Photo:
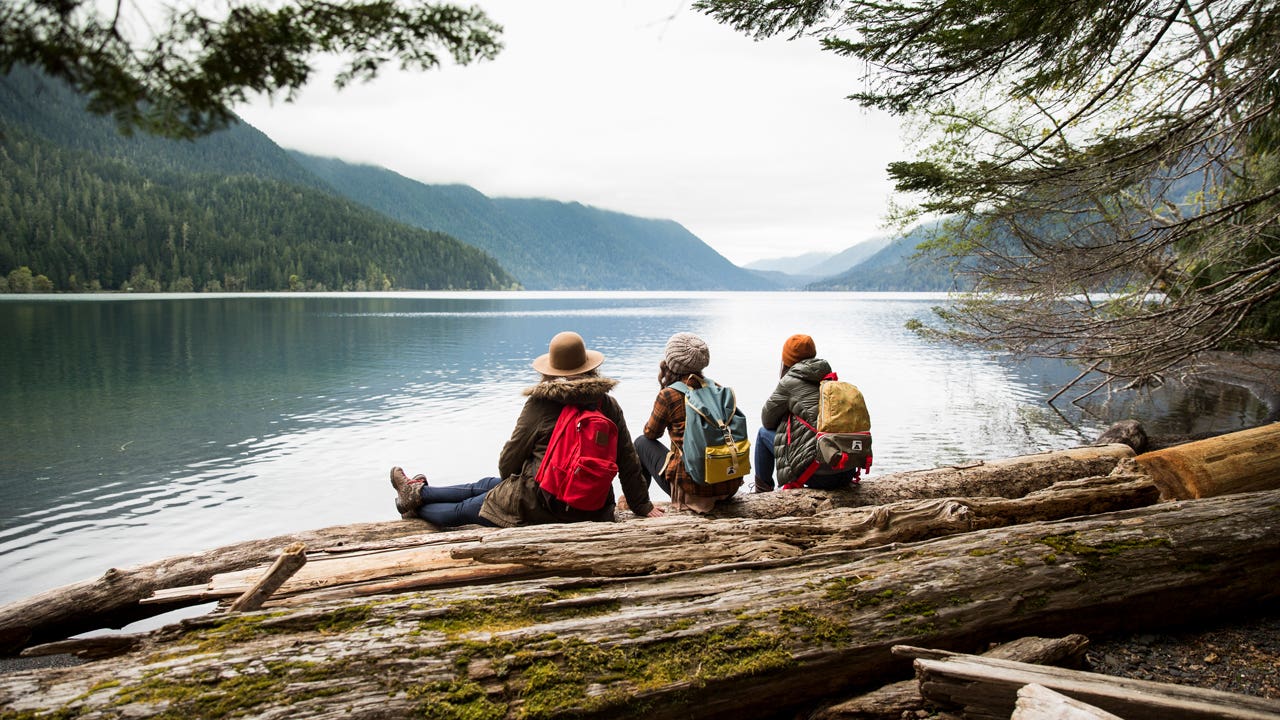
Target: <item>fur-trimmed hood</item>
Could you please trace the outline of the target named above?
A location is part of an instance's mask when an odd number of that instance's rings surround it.
[[[554,378],[545,380],[525,390],[524,394],[534,398],[550,400],[563,404],[580,404],[596,400],[609,392],[618,384],[619,380],[597,375],[587,375],[564,378]]]

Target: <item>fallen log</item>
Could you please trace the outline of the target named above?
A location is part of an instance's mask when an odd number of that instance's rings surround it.
[[[923,709],[926,704],[915,678],[890,684],[870,692],[817,710],[809,716],[809,720],[898,720],[908,713]],[[1081,663],[1088,640],[1084,635],[1075,634],[1060,638],[1026,637],[998,645],[981,655],[1026,663],[1075,666]],[[891,650],[895,656],[917,657],[920,649],[905,646],[896,646]]]
[[[192,594],[190,588],[204,585],[219,574],[260,568],[291,542],[300,541],[315,549],[308,562],[431,544],[436,537],[455,544],[486,537],[489,532],[475,527],[441,534],[422,520],[399,520],[380,523],[341,526],[231,545],[201,553],[170,558],[131,569],[109,569],[102,577],[58,588],[0,607],[0,655],[11,655],[31,645],[56,641],[90,630],[121,627],[141,619],[208,600],[224,598],[226,593]],[[944,490],[952,490],[951,495],[1017,497],[1062,480],[1107,474],[1132,453],[1126,446],[1117,445],[1038,454],[964,467],[902,473],[865,481],[862,488],[844,492],[798,490],[745,496],[716,510],[716,516],[763,519],[807,516],[836,507],[867,507],[879,498],[935,497]],[[480,554],[453,568],[429,567],[419,575],[399,572],[343,581],[353,594],[373,594],[477,580],[503,574],[487,566],[504,562]],[[776,542],[776,535],[750,541],[750,552],[765,558],[795,552],[792,542]],[[577,532],[598,533],[602,528],[571,530],[561,524],[542,529],[551,543]],[[623,523],[633,538],[647,538],[654,527],[653,520]],[[954,504],[937,504],[933,512],[945,517]],[[684,554],[686,559],[704,557],[702,551]],[[299,582],[318,574],[304,569]],[[332,581],[319,581],[314,587],[333,587]],[[525,558],[509,561],[541,566]],[[652,562],[647,569],[663,568],[662,562]],[[886,525],[883,513],[873,523]],[[296,583],[285,594],[294,594]],[[147,606],[140,602],[153,597]]]
[[[880,684],[905,669],[889,648],[903,643],[963,651],[1036,632],[1136,630],[1231,612],[1280,595],[1280,490],[1171,503],[1065,521],[1041,522],[967,533],[909,545],[819,553],[631,578],[551,578],[414,593],[190,620],[150,633],[138,651],[77,667],[24,670],[0,676],[0,705],[14,712],[118,717],[161,713],[199,715],[201,707],[262,717],[369,718],[472,716],[546,718],[550,717],[743,718],[774,716],[864,684]]]
[[[1273,487],[1280,476],[1280,422],[1145,453],[1134,458],[1142,470],[1151,476],[1165,499],[1192,499],[1239,492],[1246,492]]]
[[[796,490],[741,494],[731,502],[719,503],[709,515],[718,518],[742,517],[763,518],[810,515],[830,508],[875,506],[911,499],[958,497],[993,497],[1016,498],[1063,481],[1110,474],[1121,460],[1135,456],[1133,450],[1126,445],[1115,443],[1039,453],[1004,459],[867,477],[851,490],[833,491]]]
[[[109,568],[101,577],[53,589],[0,607],[0,655],[11,655],[29,645],[63,639],[72,635],[101,628],[122,627],[138,620],[187,605],[183,603],[167,606],[142,607],[138,602],[160,588],[202,582],[217,573],[253,567],[269,562],[291,543],[302,542],[321,554],[409,537],[416,537],[435,531],[424,523],[409,521],[394,521],[383,523],[366,523],[302,532],[230,545],[213,551],[173,557],[126,569]]]
[[[1065,482],[1020,498],[952,498],[906,501],[870,508],[838,508],[802,518],[719,520],[685,517],[601,526],[544,525],[502,530],[452,543],[448,533],[425,537],[419,545],[316,560],[277,591],[270,607],[471,582],[509,580],[540,574],[620,577],[694,569],[714,564],[795,557],[808,552],[827,552],[907,542],[1020,523],[1100,513],[1152,504],[1159,494],[1147,478],[1118,472],[1110,476]],[[213,576],[208,583],[160,590],[143,602],[207,601],[239,595],[262,570],[256,568]]]
[[[957,655],[939,660],[917,659],[915,665],[922,696],[941,708],[962,710],[966,718],[978,720],[1005,720],[1015,710],[1019,689],[1029,684],[1037,684],[1127,720],[1199,720],[1206,717],[1247,720],[1275,720],[1280,717],[1280,701],[1213,690],[1110,676],[1076,670],[1041,666],[969,655]]]

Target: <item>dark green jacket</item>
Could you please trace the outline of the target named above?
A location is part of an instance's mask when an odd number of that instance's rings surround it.
[[[541,489],[535,479],[554,427],[565,404],[598,404],[602,412],[618,426],[617,461],[621,485],[630,507],[638,515],[645,515],[653,508],[634,447],[620,407],[614,398],[607,393],[617,384],[616,380],[598,376],[588,376],[544,381],[524,391],[529,397],[499,458],[499,476],[504,480],[487,493],[480,512],[481,516],[502,527],[548,523],[614,520],[615,500],[612,491],[604,507],[597,511],[583,511],[568,507]]]
[[[818,358],[799,361],[786,372],[762,408],[762,426],[776,431],[774,449],[776,461],[775,470],[778,485],[782,486],[794,480],[816,457],[816,435],[802,423],[788,420],[791,415],[797,415],[816,427],[819,398],[819,382],[832,371],[828,362]],[[790,425],[791,443],[787,442],[788,423]]]

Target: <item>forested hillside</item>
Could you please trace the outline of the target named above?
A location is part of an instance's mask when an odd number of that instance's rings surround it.
[[[83,100],[62,85],[26,70],[18,69],[0,79],[0,278],[23,267],[51,281],[52,289],[212,290],[504,288],[516,282],[493,258],[446,235],[394,222],[367,208],[338,197],[261,133],[243,124],[196,141],[170,141],[147,136],[121,137],[112,121],[83,112]]]
[[[971,280],[954,272],[949,260],[933,255],[921,253],[916,247],[929,238],[933,226],[923,225],[913,229],[904,236],[894,239],[880,250],[843,273],[811,283],[806,288],[812,290],[876,291],[947,291],[971,289]]]
[[[573,203],[536,199],[491,198],[465,185],[427,185],[379,167],[349,164],[338,160],[293,153],[293,157],[345,196],[408,224],[445,232],[492,254],[528,289],[733,289],[744,290],[775,289],[775,283],[734,265],[675,221],[642,218]]]

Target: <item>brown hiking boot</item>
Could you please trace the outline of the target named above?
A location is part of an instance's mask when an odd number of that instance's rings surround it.
[[[426,476],[419,474],[412,479],[408,478],[403,469],[397,466],[392,468],[390,475],[391,483],[397,494],[395,505],[402,518],[407,519],[417,517],[417,510],[423,503],[421,492],[422,487],[426,484]]]

